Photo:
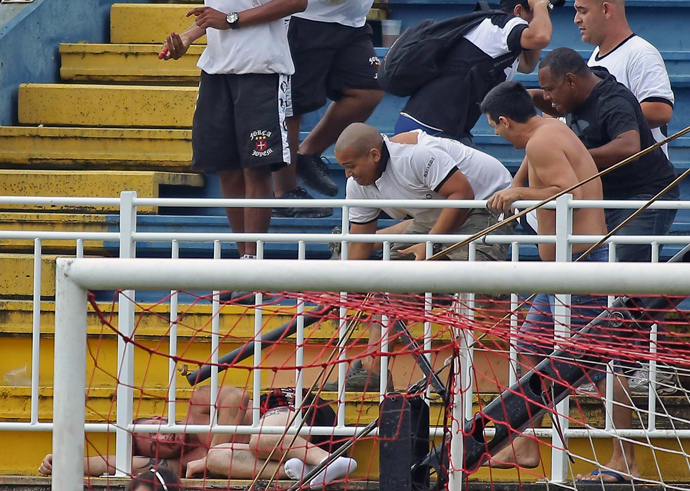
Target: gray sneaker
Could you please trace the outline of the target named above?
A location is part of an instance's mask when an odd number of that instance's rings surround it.
[[[372,372],[362,367],[361,360],[355,360],[349,368],[346,376],[345,391],[352,392],[378,392],[380,387],[380,374]],[[323,391],[332,391],[334,392],[338,390],[338,381],[328,382],[323,386]],[[387,392],[394,392],[394,385],[391,373],[389,371],[388,375]]]
[[[657,365],[656,382],[656,390],[659,395],[669,395],[675,393],[680,386],[678,374],[674,367],[664,364]],[[637,394],[644,395],[648,394],[649,386],[651,382],[651,376],[648,363],[643,363],[641,368],[634,372],[629,381],[629,386],[632,394]]]

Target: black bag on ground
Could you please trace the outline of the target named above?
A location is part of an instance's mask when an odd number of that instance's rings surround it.
[[[428,19],[406,30],[395,42],[391,47],[381,63],[377,77],[381,88],[387,92],[397,96],[409,96],[417,89],[441,74],[440,62],[454,43],[487,18],[502,11],[482,9],[474,12],[438,22]]]

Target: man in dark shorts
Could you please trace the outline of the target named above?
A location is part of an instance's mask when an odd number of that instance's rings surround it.
[[[311,199],[309,193],[297,184],[297,177],[301,178],[303,184],[324,195],[335,196],[338,192],[337,184],[330,178],[327,164],[321,160],[321,155],[350,123],[364,121],[369,117],[383,96],[376,79],[379,63],[373,45],[371,27],[365,23],[367,13],[371,8],[372,0],[350,0],[342,2],[327,2],[311,0],[306,11],[292,16],[288,36],[295,72],[292,78],[292,101],[293,115],[287,121],[294,166],[289,166],[274,175],[274,196],[289,199]],[[332,215],[331,208],[274,208],[273,217],[323,217]],[[300,145],[299,139],[302,115],[319,109],[327,103],[327,99],[332,100],[323,117]]]
[[[181,34],[171,33],[159,55],[163,59],[177,59],[184,55],[193,41],[206,34],[208,44],[197,63],[202,72],[192,131],[193,169],[208,173],[217,173],[223,198],[272,198],[272,172],[289,164],[291,159],[285,118],[291,115],[290,98],[290,76],[294,71],[286,35],[285,17],[306,8],[308,0],[205,0],[205,7],[192,8],[187,15],[196,17],[194,25]],[[269,230],[271,208],[227,208],[226,211],[233,233],[264,233]],[[256,242],[237,242],[241,259],[256,259]],[[246,296],[246,292],[236,292],[232,299]]]

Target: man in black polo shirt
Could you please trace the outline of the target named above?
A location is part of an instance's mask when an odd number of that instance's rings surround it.
[[[634,95],[603,68],[590,68],[579,54],[568,48],[557,48],[545,57],[539,65],[539,80],[542,90],[531,90],[536,105],[545,112],[557,116],[565,115],[567,124],[579,137],[589,150],[599,170],[605,169],[656,143],[641,108]],[[659,148],[632,162],[602,177],[604,198],[614,200],[648,200],[661,191],[676,178],[676,172],[663,151]],[[616,235],[664,235],[668,233],[675,217],[676,210],[648,209],[624,226]],[[619,261],[636,262],[649,262],[651,258],[651,245],[626,244],[617,246],[616,254]],[[635,210],[606,209],[607,226],[610,231],[632,214]],[[677,186],[666,192],[662,199],[677,200],[680,196]]]

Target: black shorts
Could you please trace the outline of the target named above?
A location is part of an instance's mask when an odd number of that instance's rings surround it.
[[[295,73],[292,77],[292,95],[293,111],[295,115],[301,115],[318,109],[326,104],[327,99],[336,100],[341,99],[343,89],[368,89],[381,90],[376,78],[379,66],[379,60],[373,47],[371,26],[367,25],[357,28],[334,23],[313,21],[293,16],[290,21],[288,37]]]
[[[305,396],[302,407],[303,416],[306,416],[305,425],[312,426],[335,427],[337,423],[337,418],[335,413],[327,401],[308,393],[304,391]],[[261,416],[274,409],[283,408],[294,410],[294,388],[283,388],[281,389],[275,389],[260,396],[260,412]],[[307,438],[310,442],[331,453],[338,449],[348,438],[325,435],[311,435]]]
[[[211,75],[202,71],[199,91],[193,123],[192,138],[193,159],[192,168],[198,171],[215,172],[267,166],[273,170],[277,170],[290,163],[290,156],[285,118],[291,116],[290,91],[290,76],[275,74],[225,74]]]

